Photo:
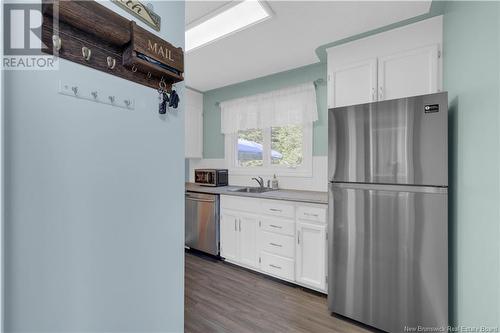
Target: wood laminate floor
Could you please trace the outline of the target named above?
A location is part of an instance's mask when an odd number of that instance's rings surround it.
[[[254,332],[252,333],[280,332],[295,333],[299,332],[316,333],[328,332],[335,333],[363,333],[372,332],[349,321],[331,316],[327,308],[326,296],[307,291],[301,288],[282,283],[259,274],[245,270],[227,263],[186,253],[185,262],[185,333],[205,333],[218,332],[239,333]]]

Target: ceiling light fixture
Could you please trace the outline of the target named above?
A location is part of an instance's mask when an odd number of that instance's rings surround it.
[[[226,6],[224,6],[212,13],[193,23],[188,25],[185,35],[186,45],[186,52],[188,52],[245,29],[253,25],[264,21],[272,17],[272,13],[270,9],[264,2],[255,0],[246,0],[241,2],[233,2]]]

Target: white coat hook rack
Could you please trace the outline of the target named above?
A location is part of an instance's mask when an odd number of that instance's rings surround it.
[[[130,96],[117,95],[110,91],[100,90],[96,89],[93,87],[88,87],[81,85],[60,81],[59,84],[59,94],[65,95],[81,99],[104,104],[129,110],[135,110],[135,103],[134,99],[129,97]]]

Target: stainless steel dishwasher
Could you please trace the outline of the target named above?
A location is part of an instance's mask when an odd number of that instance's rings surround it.
[[[185,243],[186,247],[214,255],[219,256],[219,237],[220,233],[219,218],[219,195],[193,192],[185,192]]]

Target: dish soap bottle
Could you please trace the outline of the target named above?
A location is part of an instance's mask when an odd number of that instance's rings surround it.
[[[272,189],[277,190],[278,190],[278,180],[276,176],[276,174],[274,174],[272,181]]]

